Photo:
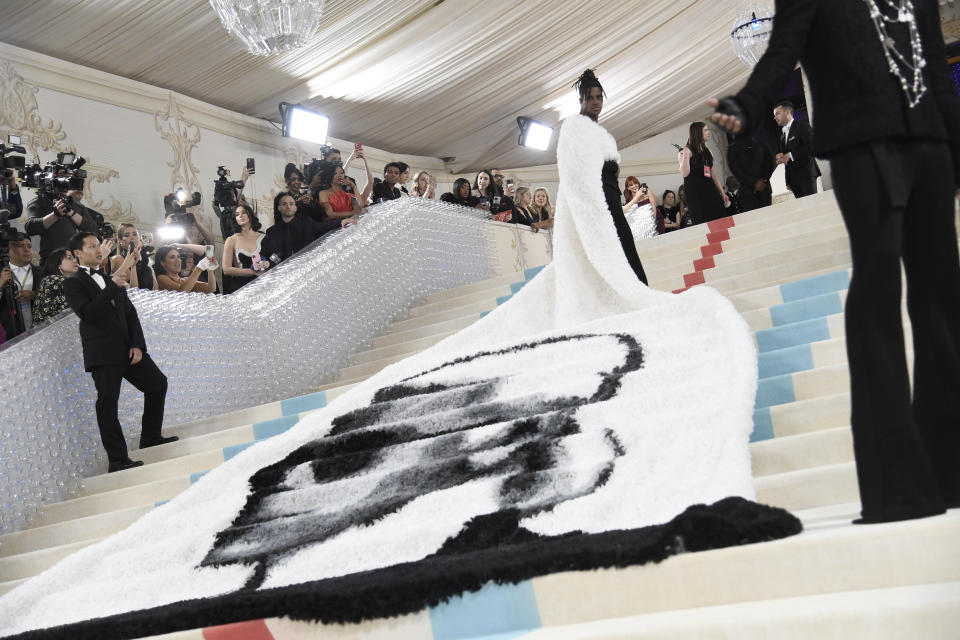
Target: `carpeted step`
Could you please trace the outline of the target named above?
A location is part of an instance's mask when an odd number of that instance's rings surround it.
[[[503,287],[524,279],[524,272],[516,272],[487,279],[441,291],[425,296],[413,302],[411,306],[414,307],[424,305],[489,289]]]
[[[852,462],[853,458],[852,432],[849,427],[845,426],[787,436],[783,436],[752,443],[750,447],[753,473],[755,478],[799,470]]]
[[[780,507],[792,511],[850,502],[860,500],[855,465],[852,461],[834,464],[767,475],[753,479],[758,502]]]

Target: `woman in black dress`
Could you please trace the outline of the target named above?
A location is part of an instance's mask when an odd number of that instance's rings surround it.
[[[619,185],[619,166],[616,161],[608,160],[603,165],[601,175],[604,194],[607,205],[613,219],[617,234],[628,262],[636,275],[644,284],[648,284],[643,268],[638,255],[631,230],[624,214]],[[605,93],[599,81],[592,70],[587,69],[577,80],[573,87],[578,91],[581,108],[580,113],[596,122],[602,109]]]
[[[709,131],[703,122],[693,122],[690,126],[687,144],[680,153],[680,172],[684,179],[685,193],[693,224],[698,224],[718,219],[726,216],[725,206],[729,201],[717,174],[713,170],[713,157],[706,144],[709,140]]]

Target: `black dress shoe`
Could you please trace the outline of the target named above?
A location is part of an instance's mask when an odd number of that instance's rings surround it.
[[[141,461],[135,461],[125,457],[124,459],[115,461],[109,461],[108,473],[111,473],[138,467],[142,466],[144,463]]]
[[[165,437],[161,436],[158,440],[145,442],[141,441],[138,448],[142,449],[165,444],[174,442],[179,440],[179,436],[173,436]]]

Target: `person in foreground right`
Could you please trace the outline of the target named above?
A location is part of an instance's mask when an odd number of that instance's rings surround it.
[[[707,103],[718,109],[712,120],[732,132],[747,134],[761,122],[799,58],[809,80],[817,129],[815,154],[830,159],[835,192],[850,238],[853,269],[846,305],[846,341],[849,364],[854,448],[862,509],[861,523],[889,522],[936,515],[960,504],[960,274],[953,198],[960,195],[960,103],[947,66],[936,0],[902,0],[898,6],[879,0],[808,0],[804,2],[777,0],[770,45],[742,91],[732,98]],[[905,269],[915,357],[912,404],[901,317],[901,258]]]

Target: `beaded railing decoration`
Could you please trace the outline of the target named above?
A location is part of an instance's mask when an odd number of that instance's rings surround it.
[[[360,349],[421,296],[498,275],[492,248],[491,227],[480,212],[439,202],[406,198],[371,207],[357,225],[328,235],[311,248],[285,262],[230,296],[172,292],[130,291],[130,298],[138,309],[150,353],[169,380],[164,424],[172,425],[307,393],[329,380]],[[58,319],[0,352],[0,367],[9,381],[0,397],[0,532],[8,533],[25,527],[45,504],[64,499],[76,492],[84,477],[104,472],[105,460],[94,413],[95,393],[91,377],[84,372],[76,316],[68,311]],[[120,402],[120,418],[132,450],[139,436],[143,396],[125,381]]]

